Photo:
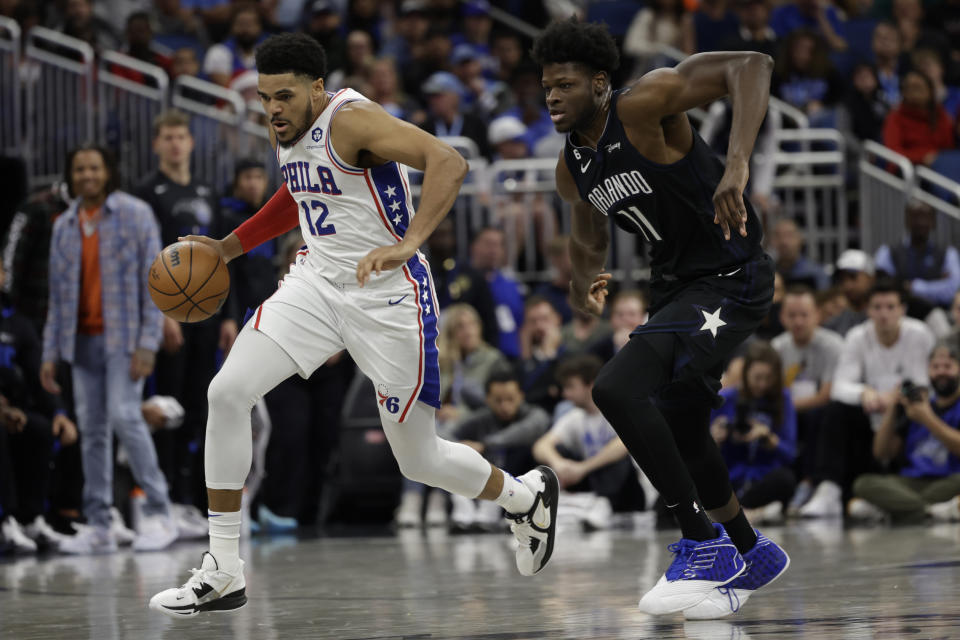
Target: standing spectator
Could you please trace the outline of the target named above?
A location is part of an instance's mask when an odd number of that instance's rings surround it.
[[[521,386],[529,402],[537,405],[552,413],[558,402],[560,393],[555,378],[555,372],[558,361],[562,354],[561,317],[548,299],[534,295],[526,301],[524,322],[521,331],[521,359],[519,366]]]
[[[878,510],[880,516],[889,514],[896,523],[922,523],[929,514],[939,520],[960,521],[960,404],[960,356],[945,346],[938,346],[930,355],[929,374],[933,395],[925,388],[903,386],[897,400],[888,407],[873,442],[873,455],[882,462],[889,462],[898,457],[905,459],[905,464],[896,475],[865,474],[857,478],[854,484],[855,499],[849,505],[850,514],[872,515],[857,502],[864,500]]]
[[[773,29],[779,38],[783,39],[798,29],[807,29],[821,36],[832,51],[843,51],[847,49],[847,42],[841,37],[842,27],[842,22],[839,11],[828,1],[824,2],[819,0],[796,0],[778,6],[773,12],[770,21]]]
[[[643,293],[637,290],[624,290],[617,293],[613,298],[610,304],[610,323],[611,333],[605,339],[591,345],[589,351],[597,356],[604,362],[608,361],[625,346],[634,330],[645,323],[647,319],[647,300]]]
[[[829,279],[821,266],[804,256],[802,252],[805,240],[802,232],[793,218],[784,218],[775,223],[771,236],[771,246],[776,256],[776,271],[783,277],[785,286],[801,284],[817,290],[826,289],[829,283]]]
[[[550,425],[550,416],[541,408],[527,403],[515,373],[508,369],[494,369],[485,382],[486,406],[466,418],[455,427],[452,434],[453,438],[477,450],[493,464],[511,473],[517,473],[529,467],[532,458],[531,447]],[[494,503],[487,501],[476,501],[452,494],[453,506],[451,517],[454,529],[467,530],[478,525],[485,530],[495,530],[501,523],[501,509]]]
[[[835,127],[835,107],[841,96],[841,87],[842,81],[833,69],[827,54],[827,50],[820,42],[820,37],[808,29],[799,29],[792,32],[784,39],[782,53],[778,56],[771,88],[771,93],[805,113],[813,127]]]
[[[880,86],[880,96],[890,110],[900,102],[901,62],[902,45],[899,32],[892,23],[883,21],[877,24],[874,30],[872,40],[872,49],[874,56],[874,62]]]
[[[547,248],[547,257],[550,264],[551,280],[536,287],[534,294],[543,297],[548,300],[559,314],[564,324],[572,320],[572,310],[569,303],[569,287],[572,276],[572,268],[569,255],[569,238],[565,236],[558,236],[549,241]]]
[[[4,516],[0,530],[0,541],[12,544],[16,550],[36,551],[38,543],[42,546],[55,546],[63,537],[52,529],[44,517],[45,504],[48,494],[54,439],[58,439],[66,447],[77,441],[76,427],[63,410],[58,398],[38,385],[41,349],[39,337],[28,319],[16,311],[7,295],[0,294],[0,409],[0,503]],[[0,267],[0,285],[6,277]]]
[[[683,43],[683,18],[685,10],[682,0],[658,0],[650,6],[645,6],[635,15],[624,37],[623,52],[634,59],[634,73],[640,75],[660,65],[661,57],[660,47],[665,45],[682,51]]]
[[[181,323],[164,316],[162,349],[157,359],[157,393],[176,398],[186,412],[183,426],[179,430],[158,432],[156,439],[162,467],[168,475],[175,502],[202,505],[205,490],[198,445],[202,444],[206,421],[206,390],[216,371],[216,349],[228,351],[237,333],[237,319],[221,315],[217,318],[197,323]],[[189,160],[194,146],[188,115],[172,109],[160,114],[153,123],[153,148],[159,159],[159,167],[136,188],[136,194],[151,206],[160,228],[161,242],[166,246],[187,235],[217,235],[222,227],[213,188],[193,178]]]
[[[637,471],[624,444],[594,403],[592,395],[593,385],[603,363],[593,355],[586,354],[568,358],[558,367],[557,378],[563,389],[563,397],[573,405],[533,446],[533,456],[539,462],[556,470],[562,488],[569,490],[580,488],[593,493],[598,497],[583,519],[593,528],[604,529],[610,526],[612,513],[642,510],[644,506],[644,496],[639,484]]]
[[[54,28],[69,36],[75,37],[88,43],[98,52],[118,49],[120,41],[110,24],[93,13],[93,0],[66,0],[62,23]]]
[[[451,136],[462,136],[471,139],[476,145],[481,156],[489,156],[486,126],[482,120],[471,113],[461,111],[460,102],[464,89],[457,77],[448,72],[436,72],[428,78],[422,87],[422,92],[426,97],[428,105],[428,116],[425,122],[421,125],[424,130],[438,137]]]
[[[161,335],[162,315],[150,298],[146,285],[149,268],[161,245],[157,225],[148,204],[116,189],[118,175],[108,151],[92,145],[79,147],[67,154],[65,178],[76,201],[55,221],[51,240],[49,311],[44,333],[41,378],[44,389],[57,395],[56,368],[59,359],[73,364],[74,396],[81,438],[84,513],[91,526],[60,545],[60,550],[69,553],[113,552],[117,544],[109,528],[113,470],[112,435],[116,435],[126,451],[133,474],[148,496],[134,549],[163,549],[177,538],[177,531],[170,516],[167,488],[141,408],[144,378],[152,372]]]
[[[793,495],[797,482],[791,469],[796,451],[796,416],[790,392],[783,383],[781,360],[776,350],[766,342],[754,342],[746,349],[740,384],[720,391],[724,404],[712,412],[710,430],[720,449],[730,473],[731,482],[743,507],[752,511],[750,521],[775,521],[780,519],[783,507]]]
[[[852,82],[848,88],[845,105],[849,123],[849,128],[858,140],[871,140],[879,142],[881,138],[883,125],[890,108],[888,103],[882,99],[877,71],[872,65],[865,63],[856,64],[851,74]]]
[[[819,326],[819,314],[813,292],[802,285],[795,285],[786,291],[781,308],[781,322],[786,330],[772,340],[772,346],[778,353],[782,362],[784,387],[790,390],[797,417],[798,471],[801,481],[790,507],[795,510],[809,499],[813,489],[812,477],[815,471],[816,449],[820,431],[824,426],[824,410],[830,400],[832,383],[843,341],[842,337],[834,332]]]
[[[894,245],[882,245],[877,251],[875,257],[875,268],[903,282],[911,294],[919,297],[934,305],[949,306],[960,286],[960,255],[954,246],[943,248],[935,245],[930,236],[936,225],[936,212],[927,204],[917,201],[911,201],[906,208],[905,222],[908,235],[901,243]]]
[[[803,517],[841,516],[843,511],[842,495],[850,489],[855,477],[875,467],[870,451],[873,430],[878,427],[885,411],[896,402],[901,384],[907,380],[919,386],[927,386],[927,358],[934,344],[934,337],[922,322],[905,316],[905,305],[902,292],[895,282],[888,279],[880,279],[871,289],[868,299],[868,321],[851,329],[844,341],[831,390],[832,403],[828,405],[824,423],[830,427],[821,430],[815,479],[820,481],[809,501],[799,510]]]
[[[901,83],[902,103],[889,113],[884,124],[883,139],[884,144],[916,163],[928,166],[932,165],[940,151],[954,148],[953,121],[941,104],[937,101],[934,84],[923,72],[913,70],[905,74]]]
[[[497,346],[504,355],[512,360],[517,359],[520,355],[519,333],[524,314],[524,295],[520,284],[504,270],[506,255],[506,245],[504,233],[500,228],[486,227],[477,232],[471,246],[471,267],[483,275],[487,281],[494,303],[498,334]]]
[[[723,44],[723,50],[758,51],[774,57],[778,54],[779,46],[779,40],[777,34],[770,25],[771,10],[769,0],[739,0],[736,4],[740,22],[738,33]]]
[[[687,54],[720,50],[720,44],[737,35],[739,24],[737,17],[729,8],[727,0],[701,0],[696,10],[686,15],[684,25],[684,48]]]
[[[230,32],[230,38],[220,44],[215,44],[208,49],[203,65],[203,72],[214,82],[225,87],[229,86],[232,79],[246,71],[255,69],[254,53],[257,46],[265,37],[259,12],[255,4],[248,2],[233,4]]]
[[[824,323],[825,327],[845,336],[849,330],[867,319],[866,310],[869,293],[874,284],[874,264],[870,256],[861,250],[847,249],[840,255],[835,266],[835,276],[845,299],[845,307],[835,317]]]

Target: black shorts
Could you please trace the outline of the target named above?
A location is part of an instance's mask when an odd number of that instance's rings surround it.
[[[739,345],[753,333],[768,313],[772,305],[774,274],[773,260],[764,254],[756,259],[716,275],[706,276],[678,285],[664,281],[653,286],[653,302],[648,322],[634,330],[630,336],[645,337],[664,361],[673,363],[672,382],[694,382],[715,399],[720,388],[720,379],[725,367]]]

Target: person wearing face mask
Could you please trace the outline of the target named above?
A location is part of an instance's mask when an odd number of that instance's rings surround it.
[[[928,517],[941,521],[960,521],[960,402],[960,354],[945,345],[939,345],[931,352],[928,368],[932,394],[925,388],[902,385],[899,397],[884,413],[883,421],[873,440],[873,454],[879,461],[887,463],[898,457],[905,460],[897,475],[864,474],[857,478],[853,488],[855,497],[849,505],[850,512],[865,518],[890,518],[895,523],[921,523]]]

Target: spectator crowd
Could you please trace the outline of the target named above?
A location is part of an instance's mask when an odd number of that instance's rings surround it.
[[[124,177],[110,144],[82,144],[64,154],[63,180],[35,190],[3,221],[0,290],[0,551],[109,552],[124,544],[148,551],[206,533],[202,462],[208,386],[249,315],[273,291],[302,244],[298,231],[261,246],[230,264],[232,289],[225,307],[209,321],[185,325],[163,316],[150,300],[144,275],[159,249],[190,233],[222,237],[259,210],[273,190],[265,156],[239,159],[229,184],[211,184],[196,172],[196,129],[187,113],[167,109],[153,120],[154,172]],[[9,0],[0,9],[26,29],[38,24],[157,66],[173,78],[192,75],[255,98],[254,50],[272,32],[303,30],[324,45],[328,59],[327,89],[355,88],[391,113],[436,135],[465,138],[486,159],[556,158],[563,144],[546,111],[537,68],[528,57],[530,38],[493,17],[507,14],[537,27],[574,12],[582,19],[603,18],[604,5],[632,8],[629,21],[611,24],[624,53],[616,85],[668,61],[671,51],[756,50],[775,56],[772,94],[803,113],[811,126],[839,128],[853,141],[877,140],[917,163],[960,179],[960,1],[826,2],[815,0],[655,0],[639,2],[436,0],[298,0],[253,2],[222,0]],[[767,249],[776,260],[777,288],[770,316],[730,363],[709,429],[724,456],[740,500],[754,523],[836,516],[866,522],[960,521],[960,254],[934,241],[938,214],[924,202],[910,201],[904,212],[904,231],[871,254],[846,247],[834,264],[819,264],[806,254],[803,228],[783,212],[764,184],[752,184],[752,194],[764,215]],[[521,472],[536,461],[554,467],[565,492],[560,508],[568,519],[594,529],[625,525],[637,511],[666,511],[591,398],[595,376],[647,318],[646,282],[618,281],[603,319],[574,312],[567,299],[571,265],[558,207],[548,192],[530,201],[499,194],[482,203],[493,215],[466,230],[448,216],[426,243],[442,314],[440,331],[441,435],[468,444],[507,472]],[[502,529],[500,509],[401,480],[396,468],[382,469],[390,510],[370,517],[335,500],[356,477],[345,467],[377,439],[345,437],[342,425],[371,414],[372,387],[341,352],[309,378],[286,380],[254,407],[254,459],[244,496],[245,522],[270,533],[353,518],[391,520],[400,527],[441,526],[463,531]],[[521,278],[509,268],[522,257],[546,277]]]

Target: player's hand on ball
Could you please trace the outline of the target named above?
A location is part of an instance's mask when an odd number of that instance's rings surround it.
[[[372,274],[380,275],[382,271],[398,268],[407,262],[416,253],[416,247],[409,247],[402,242],[394,245],[376,248],[359,261],[357,268],[357,283],[362,287],[366,284]]]
[[[178,242],[198,242],[209,246],[215,250],[220,256],[224,263],[228,263],[234,256],[229,255],[226,247],[224,241],[211,238],[206,236],[192,235],[182,237],[178,237]]]
[[[743,192],[746,187],[749,171],[746,162],[740,163],[729,162],[714,194],[713,199],[715,214],[714,223],[720,225],[725,239],[730,241],[731,235],[730,228],[736,228],[742,237],[746,237],[747,210],[743,198]]]
[[[571,282],[571,302],[576,309],[588,313],[599,316],[603,313],[606,298],[608,294],[608,283],[613,275],[609,273],[601,273],[596,276],[589,288],[585,293],[577,291],[575,286]]]

